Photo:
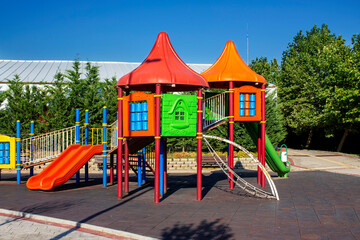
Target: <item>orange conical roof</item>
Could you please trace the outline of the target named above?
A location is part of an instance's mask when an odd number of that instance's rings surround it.
[[[168,35],[164,32],[160,32],[158,36],[153,48],[147,57],[138,68],[120,78],[120,79],[116,85],[118,87],[124,87],[131,90],[150,91],[154,91],[156,84],[161,84],[161,89],[164,91],[192,91],[203,87],[208,88],[209,86],[207,81],[199,74],[194,71],[181,60],[171,45]]]
[[[239,87],[237,86],[243,85],[243,82],[252,83],[266,83],[265,78],[255,72],[247,66],[238,53],[236,49],[235,45],[233,41],[228,41],[222,53],[215,63],[209,68],[201,74],[208,81],[210,86],[216,88],[228,88],[227,82],[232,81],[234,82],[234,87]]]

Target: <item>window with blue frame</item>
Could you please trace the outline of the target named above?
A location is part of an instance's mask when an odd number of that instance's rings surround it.
[[[0,164],[10,164],[10,143],[8,142],[0,142]]]
[[[255,105],[256,107],[255,100],[255,93],[241,93],[240,96],[240,103],[239,105],[240,109],[239,114],[240,112],[240,116],[249,117],[255,116]]]
[[[130,102],[130,131],[147,131],[148,129],[148,108],[147,101],[142,101],[140,102]]]

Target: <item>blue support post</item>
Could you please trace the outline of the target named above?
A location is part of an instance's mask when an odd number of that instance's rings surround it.
[[[160,168],[159,166],[160,174],[159,187],[160,195],[163,196],[164,192],[164,142],[162,137],[160,140]]]
[[[142,159],[142,150],[138,151],[138,175],[137,173],[138,177],[138,186],[141,186],[142,184],[142,165],[141,167]]]
[[[16,129],[16,161],[17,179],[17,184],[21,184],[21,162],[20,156],[21,152],[20,139],[20,120],[17,120]]]
[[[80,110],[78,109],[76,109],[76,124],[75,122],[76,129],[75,144],[80,144]],[[76,184],[79,184],[80,180],[80,169],[76,174]]]
[[[33,141],[34,137],[34,121],[31,121],[30,128],[30,160],[31,164],[33,162],[34,152],[34,145]],[[30,177],[33,176],[33,167],[31,167],[30,170]]]
[[[88,110],[85,110],[85,124],[84,122],[85,130],[85,134],[84,145],[88,145],[89,139],[88,141],[89,135],[89,114]],[[88,182],[88,161],[85,165],[85,182]]]
[[[103,143],[102,141],[103,149],[103,186],[106,187],[107,187],[107,135],[107,109],[105,105],[103,108]]]
[[[146,181],[146,149],[145,146],[142,150],[142,170],[143,168],[142,175],[142,183],[145,183]]]

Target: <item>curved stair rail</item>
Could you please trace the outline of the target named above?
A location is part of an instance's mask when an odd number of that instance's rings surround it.
[[[227,92],[223,92],[223,93],[218,94],[208,98],[204,100],[203,115],[203,127],[204,131],[205,131],[221,122],[225,120],[227,120],[226,107],[227,103],[226,100],[226,96]]]
[[[223,138],[218,137],[209,135],[203,135],[204,140],[209,150],[217,163],[222,170],[228,177],[230,179],[238,186],[242,189],[251,194],[258,197],[265,198],[274,198],[279,200],[278,193],[276,187],[269,174],[263,165],[247,150],[238,144]],[[221,141],[231,144],[244,152],[259,166],[261,170],[264,174],[269,185],[271,189],[271,193],[258,188],[247,182],[239,176],[236,172],[229,168],[227,164],[220,158],[216,152],[212,147],[207,140],[207,138],[211,139],[215,139]],[[234,176],[234,178],[231,178],[229,172],[231,172]]]
[[[21,163],[23,166],[36,164],[55,159],[62,152],[69,146],[75,143],[76,126],[70,127],[43,134],[35,136],[31,139],[32,138],[26,138],[21,140]],[[82,136],[84,131],[84,127],[80,127],[81,135]],[[31,145],[33,146],[31,149]]]

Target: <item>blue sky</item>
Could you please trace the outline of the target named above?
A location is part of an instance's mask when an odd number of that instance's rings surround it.
[[[78,55],[81,60],[139,62],[143,61],[151,49],[158,33],[162,31],[167,32],[174,47],[180,57],[187,63],[213,63],[219,56],[227,40],[233,40],[241,56],[246,62],[246,29],[248,24],[250,47],[250,60],[260,56],[281,60],[282,53],[299,30],[309,30],[315,25],[327,24],[333,33],[342,35],[347,44],[351,44],[351,36],[360,32],[360,1],[267,1],[263,0],[253,1],[133,1],[97,1],[93,0],[81,1],[9,1],[1,0],[0,21],[0,59],[43,60],[72,60]]]

